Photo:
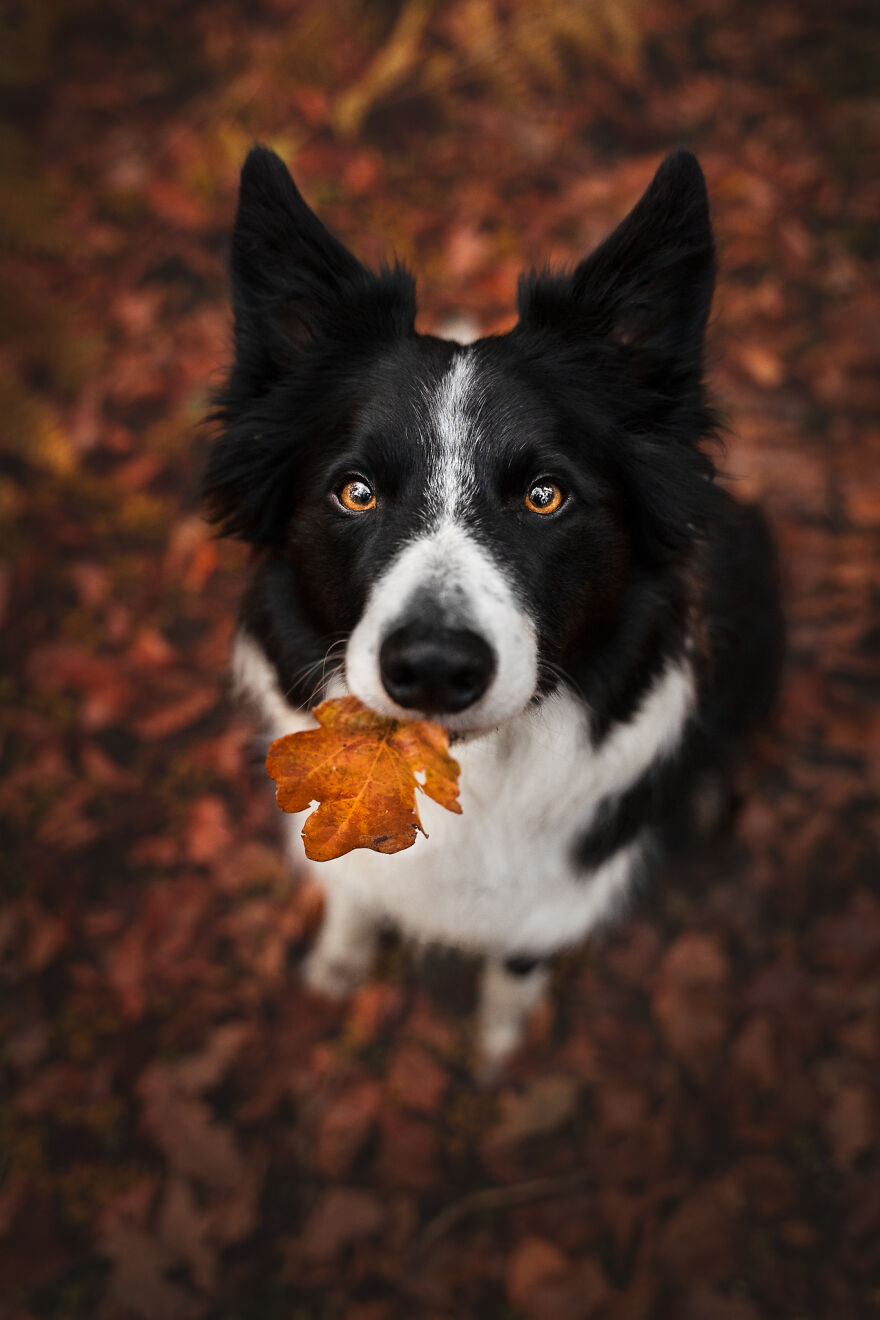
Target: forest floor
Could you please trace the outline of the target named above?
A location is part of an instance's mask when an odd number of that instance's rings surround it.
[[[522,0],[410,4],[395,28],[393,5],[206,2],[116,6],[61,0],[45,7],[13,2],[0,57],[7,179],[0,207],[2,475],[0,489],[4,845],[0,946],[0,1312],[1,1320],[460,1320],[855,1320],[880,1315],[880,611],[880,339],[877,27],[869,3],[666,1],[531,8]],[[520,267],[579,258],[628,211],[666,150],[682,142],[698,152],[708,178],[722,267],[711,336],[713,389],[729,423],[726,469],[733,488],[767,507],[781,549],[790,640],[779,725],[760,748],[734,838],[696,865],[670,872],[604,939],[564,959],[525,1046],[495,1088],[476,1087],[469,1060],[473,969],[389,945],[369,983],[341,1008],[307,996],[297,968],[320,917],[320,895],[292,881],[279,849],[278,815],[245,719],[229,699],[225,673],[246,552],[213,540],[197,509],[208,394],[229,356],[225,264],[239,162],[255,137],[285,154],[305,195],[367,262],[394,251],[418,272],[425,329],[466,313],[486,331],[509,326]],[[378,48],[394,52],[397,68],[369,62]]]

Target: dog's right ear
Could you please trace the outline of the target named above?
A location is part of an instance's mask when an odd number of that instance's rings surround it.
[[[234,316],[235,359],[212,415],[219,428],[207,458],[202,485],[207,517],[224,533],[255,544],[275,544],[284,536],[293,473],[310,435],[320,429],[329,371],[376,353],[383,343],[414,333],[415,299],[413,279],[399,265],[370,272],[327,230],[305,203],[280,157],[266,147],[255,147],[245,160],[233,238],[231,263]],[[299,386],[296,409],[272,407],[272,388],[287,382]]]
[[[400,269],[375,274],[366,268],[330,233],[304,201],[280,156],[264,146],[252,148],[242,168],[239,199],[233,234],[231,261],[237,384],[258,395],[282,375],[306,346],[325,335],[338,337],[341,329],[356,323],[363,328],[365,315],[369,317],[369,336],[374,340],[412,331],[415,314],[412,280]]]

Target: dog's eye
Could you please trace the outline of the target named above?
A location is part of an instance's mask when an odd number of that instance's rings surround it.
[[[361,478],[354,478],[347,481],[337,493],[338,501],[349,511],[358,513],[367,511],[375,507],[376,503],[375,493],[369,484]]]
[[[542,480],[532,485],[525,498],[525,506],[531,512],[539,514],[547,514],[555,512],[562,505],[564,498],[561,488],[555,483],[546,480]]]

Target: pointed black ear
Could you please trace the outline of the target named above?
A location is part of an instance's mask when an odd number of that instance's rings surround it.
[[[699,370],[703,334],[714,288],[715,259],[705,180],[694,155],[680,149],[664,159],[643,197],[613,233],[567,277],[534,276],[522,282],[519,300],[520,321],[526,328],[559,329],[588,335],[624,349],[638,374],[678,368]]]
[[[255,147],[244,162],[231,256],[235,351],[233,366],[216,397],[212,418],[218,428],[203,474],[203,496],[208,517],[225,533],[258,544],[272,544],[282,538],[288,517],[292,473],[309,443],[326,428],[327,409],[339,404],[340,382],[348,369],[374,355],[386,341],[414,333],[415,303],[413,280],[401,266],[369,271],[326,229],[303,200],[280,157],[266,147]],[[290,391],[283,408],[273,407],[272,387],[282,380]]]
[[[412,328],[415,313],[412,283],[402,270],[375,274],[366,268],[330,233],[304,201],[280,156],[264,146],[252,148],[242,168],[239,200],[233,235],[231,261],[237,371],[258,391],[273,381],[305,346],[340,323],[340,307],[349,307],[349,320],[359,304],[371,294],[372,334],[404,332]]]

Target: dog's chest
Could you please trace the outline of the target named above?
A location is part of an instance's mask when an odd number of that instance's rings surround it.
[[[679,729],[689,686],[677,673],[648,701],[634,724],[622,727],[597,750],[591,746],[586,709],[571,694],[557,693],[495,733],[452,747],[461,765],[460,792],[462,815],[453,815],[419,794],[419,809],[427,837],[419,837],[409,850],[390,856],[359,851],[315,869],[324,887],[343,885],[351,896],[415,937],[505,954],[543,954],[575,942],[608,916],[624,899],[642,856],[639,842],[623,849],[592,873],[583,870],[575,860],[576,843],[590,825],[599,803],[626,789],[650,763],[673,726]]]
[[[461,767],[460,787],[461,815],[451,814],[420,793],[417,802],[425,833],[406,851],[388,856],[360,849],[334,861],[312,865],[314,876],[326,890],[343,889],[347,898],[417,938],[499,953],[542,954],[576,942],[623,901],[642,855],[639,842],[619,851],[593,873],[582,870],[575,861],[575,845],[590,825],[600,803],[625,791],[679,737],[693,700],[693,679],[688,665],[674,665],[653,685],[631,722],[614,728],[597,749],[591,743],[586,709],[572,694],[560,690],[493,733],[452,746]],[[237,649],[235,668],[239,686],[259,700],[273,737],[313,724],[310,717],[288,707],[267,683],[265,660],[249,642]],[[300,835],[305,815],[286,817],[291,857],[299,867],[305,859]]]
[[[315,866],[315,875],[327,890],[343,885],[350,896],[414,937],[483,949],[542,951],[563,941],[559,930],[570,927],[574,910],[593,908],[590,878],[578,873],[572,858],[576,839],[589,822],[595,794],[585,713],[567,698],[556,698],[497,732],[451,749],[461,765],[460,788],[461,815],[450,814],[419,792],[418,807],[425,833],[406,851],[388,856],[359,850],[337,860]],[[301,817],[291,824],[292,852],[301,854]]]

